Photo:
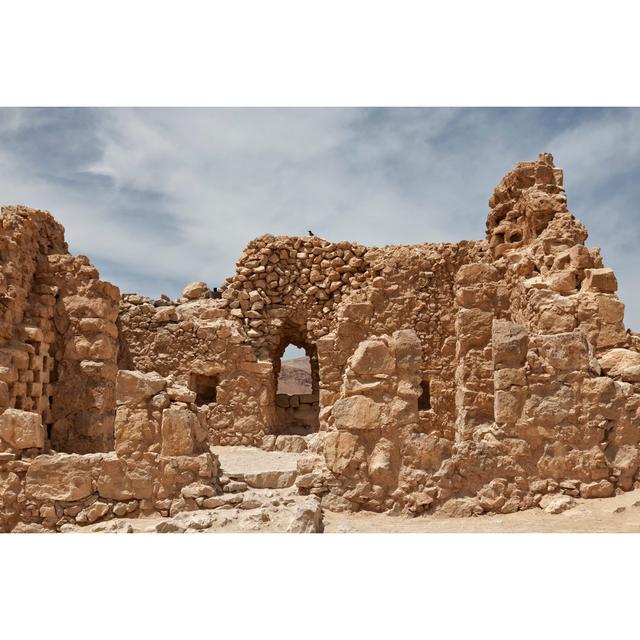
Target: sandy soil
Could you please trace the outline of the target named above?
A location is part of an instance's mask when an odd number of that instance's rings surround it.
[[[360,513],[351,514],[324,512],[325,533],[346,533],[365,532],[388,533],[455,533],[538,532],[542,533],[561,532],[591,532],[640,532],[640,489],[616,497],[603,499],[577,499],[577,506],[560,514],[549,514],[537,508],[506,515],[486,515],[469,518],[443,518],[435,516],[426,516],[414,518],[395,517],[382,514]]]

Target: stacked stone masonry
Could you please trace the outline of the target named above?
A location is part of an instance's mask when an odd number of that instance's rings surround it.
[[[0,529],[7,530],[33,523],[58,531],[66,523],[204,508],[221,494],[217,459],[209,448],[220,445],[295,446],[302,454],[295,480],[299,493],[319,496],[323,509],[386,511],[414,515],[437,512],[452,516],[511,512],[544,504],[555,496],[606,497],[637,486],[640,463],[640,337],[626,329],[614,271],[605,267],[598,248],[586,248],[587,230],[568,210],[561,172],[547,153],[536,161],[520,163],[504,177],[490,198],[486,240],[373,248],[319,238],[261,236],[249,243],[218,296],[203,282],[189,284],[179,300],[124,294],[102,280],[86,258],[69,256],[61,227],[48,213],[20,207],[3,207],[0,227]],[[305,350],[311,361],[313,393],[291,396],[276,393],[281,357],[290,343]]]

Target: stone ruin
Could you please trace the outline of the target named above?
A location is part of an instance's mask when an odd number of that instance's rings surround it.
[[[549,503],[559,497],[606,497],[637,487],[640,462],[640,339],[624,327],[624,305],[616,298],[616,275],[604,265],[598,248],[586,248],[587,230],[568,210],[561,172],[547,153],[536,161],[520,163],[502,179],[489,202],[486,240],[371,248],[345,241],[333,242],[317,237],[260,237],[249,243],[219,295],[212,296],[206,283],[191,283],[178,300],[128,295],[101,279],[87,258],[69,255],[62,228],[49,213],[20,206],[2,208],[0,225],[0,531],[22,530],[31,526],[63,531],[66,524],[217,508],[228,503],[216,450],[233,444],[300,453],[296,471],[285,479],[302,495],[316,496],[323,509],[466,516],[488,512],[507,513]],[[305,350],[311,361],[313,393],[291,396],[276,393],[281,357],[290,343]]]

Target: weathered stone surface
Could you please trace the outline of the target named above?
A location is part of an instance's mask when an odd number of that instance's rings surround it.
[[[198,427],[198,420],[196,415],[186,407],[169,407],[163,411],[161,427],[162,455],[191,455],[194,451],[194,434]]]
[[[166,385],[166,380],[155,372],[147,373],[136,371],[119,370],[116,379],[116,399],[119,404],[127,404],[136,405],[147,400],[152,396],[162,391]]]
[[[357,438],[349,432],[330,432],[325,439],[324,454],[327,466],[331,470],[337,474],[341,474],[348,470],[351,466],[358,463],[356,458]]]
[[[30,499],[72,501],[88,497],[93,492],[91,471],[94,461],[90,457],[73,454],[40,455],[32,462],[27,471],[25,485],[25,493]]]
[[[544,335],[538,336],[536,340],[541,356],[551,366],[560,371],[579,370],[587,367],[589,363],[588,343],[583,333],[579,331],[569,333],[560,333],[549,335]]]
[[[493,357],[494,367],[499,368],[507,367],[516,368],[521,367],[524,363],[526,357],[528,345],[528,333],[525,327],[509,321],[503,320],[494,320],[492,327],[492,339]]]
[[[380,422],[382,407],[370,398],[362,395],[355,395],[338,400],[333,407],[333,415],[334,421],[339,430],[363,430],[379,428],[381,426]]]
[[[183,297],[190,300],[209,297],[209,289],[207,283],[200,281],[189,283],[184,289],[183,292]]]
[[[394,444],[388,439],[382,438],[376,444],[369,460],[368,467],[369,475],[374,483],[383,487],[389,487],[394,486],[397,482],[398,462]]]
[[[582,289],[585,291],[593,291],[605,293],[614,293],[618,287],[617,280],[612,269],[608,268],[602,268],[598,269],[585,269],[585,278],[582,284]]]
[[[119,456],[127,456],[148,451],[155,446],[159,449],[159,426],[155,418],[151,417],[147,408],[131,408],[127,405],[119,406],[116,414],[114,427],[115,435],[115,449]]]
[[[215,496],[215,492],[214,488],[210,485],[199,482],[187,486],[182,489],[181,492],[182,497],[187,498],[210,498]]]
[[[549,494],[542,497],[540,501],[539,505],[546,513],[555,514],[561,513],[572,508],[577,504],[574,498],[561,494]]]
[[[324,529],[323,522],[321,505],[318,499],[310,497],[302,504],[297,507],[296,511],[291,519],[287,528],[287,533],[322,533]]]
[[[254,473],[248,473],[244,474],[244,480],[250,487],[264,489],[280,489],[292,486],[298,473],[294,470],[283,471],[281,470],[275,470],[273,471],[265,471]]]
[[[640,353],[627,349],[619,348],[615,348],[599,356],[599,362],[604,372],[614,378],[618,378],[627,382],[640,382]]]
[[[292,435],[280,435],[275,440],[273,449],[277,451],[297,453],[300,453],[307,450],[307,443],[304,437]]]
[[[384,341],[371,339],[360,343],[350,361],[351,368],[359,374],[378,374],[391,373],[395,366],[395,362],[388,346]]]
[[[97,481],[97,490],[100,496],[104,498],[118,500],[129,500],[133,498],[133,493],[130,480],[127,474],[127,467],[125,461],[117,458],[115,454],[109,454],[104,456],[100,464],[100,471]]]
[[[615,490],[615,486],[608,480],[601,480],[597,482],[585,483],[580,486],[580,495],[584,498],[604,498],[612,496]]]
[[[44,447],[45,434],[40,415],[36,413],[8,408],[0,416],[0,438],[16,449],[40,448]]]

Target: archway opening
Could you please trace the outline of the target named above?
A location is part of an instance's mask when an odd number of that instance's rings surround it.
[[[274,359],[274,373],[275,377],[277,424],[276,435],[307,435],[319,430],[319,379],[317,353],[314,345],[307,343],[297,335],[290,334],[284,337]]]

